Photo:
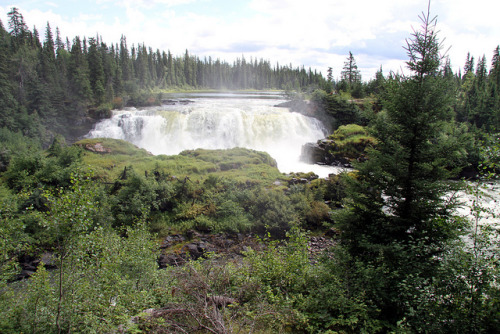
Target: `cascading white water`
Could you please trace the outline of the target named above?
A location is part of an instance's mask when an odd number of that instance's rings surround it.
[[[284,101],[276,99],[234,96],[224,98],[191,98],[192,102],[184,104],[178,103],[140,110],[132,109],[115,111],[112,118],[101,121],[87,136],[92,138],[105,137],[126,140],[155,154],[175,155],[184,150],[200,148],[213,149],[224,149],[236,147],[243,147],[267,152],[277,161],[280,171],[285,172],[313,171],[323,178],[329,173],[335,172],[334,168],[307,164],[299,161],[302,145],[308,142],[314,142],[326,135],[325,128],[319,120],[296,113],[292,113],[286,108],[277,108],[273,106]]]

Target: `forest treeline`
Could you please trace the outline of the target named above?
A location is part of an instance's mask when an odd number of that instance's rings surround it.
[[[488,62],[485,54],[479,58],[476,65],[474,56],[467,54],[463,71],[453,72],[450,59],[446,58],[442,69],[439,74],[445,78],[449,93],[449,97],[452,101],[451,105],[457,121],[470,124],[474,127],[490,133],[497,131],[500,127],[500,45],[493,50],[490,66],[488,71]],[[354,56],[350,53],[343,67],[341,78],[338,82],[333,81],[332,68],[328,70],[326,91],[349,92],[353,98],[363,98],[369,96],[380,96],[384,94],[384,83],[394,77],[394,72],[385,77],[382,68],[375,73],[375,77],[366,82],[362,81]]]
[[[42,38],[36,28],[30,32],[22,15],[15,7],[9,13],[8,31],[0,23],[0,85],[1,89],[0,102],[3,108],[0,118],[0,127],[7,127],[14,131],[22,131],[27,135],[44,132],[39,123],[56,132],[64,130],[61,126],[84,117],[89,109],[99,116],[105,116],[108,110],[128,105],[139,106],[161,104],[161,90],[177,88],[184,89],[299,89],[312,86],[321,87],[325,81],[321,73],[303,68],[294,68],[290,65],[271,64],[269,60],[239,58],[232,64],[220,59],[200,58],[186,51],[184,55],[176,56],[169,51],[154,50],[144,44],[128,45],[126,37],[122,36],[118,44],[106,44],[100,36],[85,38],[76,37],[71,41],[62,41],[58,27],[54,33],[48,22]],[[69,120],[66,124],[61,119]]]
[[[331,67],[325,79],[318,71],[290,65],[271,64],[270,60],[239,58],[232,64],[220,59],[205,58],[201,59],[187,50],[184,55],[174,55],[169,51],[155,50],[143,44],[128,46],[126,37],[122,36],[119,43],[106,44],[99,35],[90,38],[76,36],[72,41],[62,39],[58,27],[54,32],[48,22],[42,37],[35,27],[31,32],[18,8],[11,8],[6,29],[0,20],[0,102],[2,106],[0,125],[15,132],[19,131],[28,136],[40,138],[47,146],[57,132],[75,140],[75,134],[82,135],[89,129],[81,124],[109,115],[109,110],[129,105],[138,106],[161,104],[161,91],[172,89],[269,89],[304,91],[310,92],[317,88],[336,93],[348,92],[354,98],[382,95],[384,83],[392,73],[385,76],[381,67],[374,78],[363,81],[354,56],[350,51],[338,81],[333,80]],[[476,127],[491,132],[499,127],[500,48],[494,50],[489,71],[486,56],[479,57],[476,65],[474,56],[467,55],[463,72],[453,73],[448,59],[442,73],[447,79],[454,98],[453,106],[457,121],[471,123]]]

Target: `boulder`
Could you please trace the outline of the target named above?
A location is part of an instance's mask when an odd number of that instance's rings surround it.
[[[302,148],[300,159],[302,161],[313,164],[327,165],[346,168],[352,168],[351,159],[340,155],[332,154],[329,148],[334,146],[334,142],[332,140],[324,139],[319,141],[316,143],[306,143]],[[358,160],[363,158],[359,157]]]
[[[306,115],[311,116],[311,110],[307,101],[301,100],[295,99],[297,100],[292,100],[281,103],[274,106],[275,107],[289,108],[291,112],[297,112]]]
[[[186,245],[181,248],[181,252],[184,253],[189,254],[192,259],[195,260],[199,258],[203,255],[203,252],[201,251],[196,243],[191,243]]]
[[[55,254],[48,252],[41,254],[40,262],[42,262],[47,269],[53,269],[57,267],[56,262]]]
[[[333,161],[333,157],[327,150],[325,145],[322,144],[322,141],[318,141],[317,143],[307,143],[302,146],[300,160],[308,163],[317,164],[329,164]]]
[[[165,267],[172,266],[179,266],[184,264],[187,262],[185,258],[181,255],[176,253],[170,253],[166,254],[162,253],[159,257],[157,262],[160,269],[167,268]]]
[[[84,149],[95,153],[99,153],[103,154],[107,153],[111,153],[111,149],[103,146],[102,143],[97,143],[93,144],[86,144],[84,145]]]

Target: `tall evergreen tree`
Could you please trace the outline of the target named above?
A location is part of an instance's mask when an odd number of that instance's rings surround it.
[[[56,50],[63,49],[64,49],[64,44],[62,40],[60,35],[60,31],[58,27],[56,27],[56,35],[55,44]]]
[[[372,287],[368,291],[369,297],[381,309],[382,317],[394,325],[405,312],[405,295],[414,283],[419,284],[431,275],[438,263],[438,255],[444,248],[446,241],[453,237],[453,222],[449,217],[450,208],[445,198],[451,184],[444,182],[450,174],[447,169],[447,157],[457,149],[446,138],[452,115],[445,81],[440,70],[441,61],[440,46],[435,29],[436,19],[431,19],[429,13],[421,15],[422,25],[420,30],[414,31],[406,46],[408,57],[407,66],[411,72],[411,76],[392,75],[388,80],[384,104],[386,111],[379,114],[372,125],[373,133],[378,142],[377,147],[370,151],[366,162],[357,165],[357,175],[349,181],[348,201],[340,219],[342,240],[355,262],[363,263],[366,269],[362,283]]]
[[[341,79],[345,81],[347,83],[348,87],[352,87],[354,84],[362,82],[361,81],[361,75],[356,63],[356,61],[352,53],[352,52],[349,51],[349,56],[345,62],[344,65],[343,69],[341,73]]]
[[[186,49],[184,57],[184,75],[185,81],[188,85],[192,85],[193,74],[192,69],[190,58],[189,54],[187,49]]]
[[[28,28],[24,20],[23,16],[16,7],[12,7],[8,14],[9,18],[9,23],[10,33],[13,38],[13,42],[18,45],[24,41],[24,39],[28,34]]]
[[[10,41],[10,36],[5,30],[0,20],[0,106],[1,110],[0,115],[0,127],[6,127],[14,131],[20,130],[19,128],[17,110],[18,108],[17,101],[14,96],[14,88],[10,79],[9,74],[10,70],[9,65],[9,56],[11,55],[9,43]]]
[[[368,93],[370,93],[374,94],[378,96],[383,92],[383,88],[386,80],[383,74],[383,73],[382,65],[379,70],[375,73],[375,78],[369,82],[368,87]]]
[[[500,46],[497,46],[494,51],[490,71],[488,76],[487,95],[486,107],[492,111],[491,120],[491,131],[498,131],[500,128]]]
[[[71,79],[71,83],[73,88],[73,91],[76,95],[85,100],[89,100],[92,96],[92,92],[89,79],[88,66],[87,60],[84,53],[80,38],[78,36],[74,39],[73,43],[70,54],[71,54],[70,62],[68,67],[68,71]]]
[[[55,46],[52,31],[48,22],[45,35],[45,39],[41,54],[41,75],[44,81],[53,89],[56,80],[55,57]]]
[[[474,65],[475,67],[474,61],[474,57],[469,54],[471,53],[468,53],[466,59],[466,61],[464,67],[464,72],[463,77],[465,78],[469,73],[473,74],[474,72]]]
[[[471,98],[472,106],[471,104],[472,113],[470,121],[474,124],[479,128],[485,127],[489,128],[489,121],[491,117],[491,112],[486,109],[486,94],[487,76],[486,59],[484,55],[479,60],[477,66],[473,88],[470,94]]]
[[[120,41],[119,57],[120,61],[121,71],[122,77],[125,82],[132,80],[133,77],[131,59],[130,61],[130,56],[127,44],[126,37],[122,35]]]
[[[98,41],[94,38],[89,38],[88,62],[89,72],[89,76],[90,86],[92,90],[94,99],[97,104],[103,103],[104,101],[105,90],[104,86],[105,86],[104,70],[102,60],[102,56],[98,48]]]

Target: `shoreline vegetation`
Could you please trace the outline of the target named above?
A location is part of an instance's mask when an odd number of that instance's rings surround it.
[[[500,46],[495,49],[489,71],[484,56],[476,61],[468,54],[463,73],[452,73],[448,60],[441,55],[435,20],[428,11],[420,16],[422,26],[411,33],[406,43],[408,76],[379,71],[371,81],[362,81],[353,55],[350,51],[339,81],[303,67],[271,65],[270,61],[240,58],[231,64],[219,59],[201,59],[189,53],[175,57],[168,51],[154,51],[142,44],[128,47],[125,36],[116,44],[107,44],[98,37],[62,41],[57,28],[55,37],[49,24],[43,34],[29,30],[17,8],[10,10],[7,29],[0,23],[0,333],[457,333],[495,333],[500,327],[500,271],[499,228],[479,223],[486,217],[499,220],[493,211],[481,204],[487,196],[481,187],[497,180],[500,169]],[[313,162],[349,164],[353,169],[323,179],[312,173],[280,173],[270,154],[243,148],[220,150],[191,149],[172,156],[154,155],[123,140],[79,138],[96,119],[108,117],[112,107],[161,103],[163,94],[207,92],[198,88],[234,87],[236,92],[285,90],[290,108],[320,119],[330,131],[328,138],[309,145],[302,153]],[[475,198],[457,215],[457,194],[463,190]],[[454,180],[462,177],[475,177],[477,186]]]

